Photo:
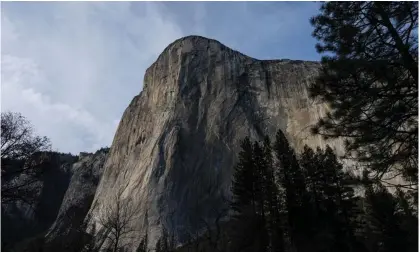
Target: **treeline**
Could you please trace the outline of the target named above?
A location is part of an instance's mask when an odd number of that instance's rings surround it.
[[[239,154],[239,161],[235,169],[232,187],[233,199],[232,207],[235,212],[233,220],[234,234],[231,239],[231,250],[236,251],[418,251],[417,214],[417,203],[406,193],[397,188],[394,195],[378,182],[373,182],[364,177],[359,177],[345,171],[331,148],[313,150],[306,146],[301,154],[296,154],[289,144],[283,133],[279,130],[272,145],[268,136],[262,143],[256,142],[252,143],[248,137],[243,140]],[[365,194],[356,196],[355,190],[356,186]]]

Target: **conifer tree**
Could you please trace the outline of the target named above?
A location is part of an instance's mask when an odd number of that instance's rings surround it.
[[[265,160],[263,150],[259,144],[259,143],[255,141],[253,147],[253,161],[254,165],[253,172],[254,177],[253,181],[253,185],[255,201],[256,207],[257,209],[254,215],[256,221],[256,225],[258,225],[257,230],[254,234],[257,242],[256,247],[258,251],[266,251],[269,245],[267,229],[266,227],[268,218],[266,216],[268,215],[265,209],[266,207],[265,203],[266,195],[266,178],[268,167]]]
[[[253,173],[253,154],[251,142],[247,136],[241,143],[241,149],[242,149],[239,153],[239,161],[235,168],[235,171],[233,175],[232,187],[233,199],[232,206],[233,210],[240,214],[241,214],[243,208],[249,205],[252,206],[253,212],[256,210],[255,205],[255,200],[253,186]]]
[[[354,234],[355,225],[355,207],[356,201],[353,188],[350,184],[352,183],[352,176],[344,172],[341,163],[339,163],[336,156],[331,148],[327,146],[324,152],[318,147],[316,153],[306,145],[300,159],[300,164],[305,173],[306,181],[311,198],[312,210],[311,221],[308,225],[315,232],[315,242],[312,250],[325,251],[347,251],[359,249],[359,245]]]
[[[397,189],[397,213],[400,218],[400,225],[401,229],[405,232],[407,247],[406,245],[407,250],[412,251],[418,251],[418,218],[415,211],[415,207],[410,201],[409,195],[400,189]]]
[[[306,226],[314,232],[314,241],[312,247],[314,251],[328,251],[330,250],[329,246],[331,242],[331,234],[329,230],[329,226],[326,220],[331,218],[326,215],[325,200],[323,186],[325,183],[323,179],[324,177],[323,162],[324,154],[318,146],[316,153],[306,145],[305,145],[302,153],[299,162],[304,173],[311,204],[310,223]]]
[[[401,175],[416,188],[418,180],[418,41],[418,2],[378,2],[370,1],[356,2],[345,2],[327,2],[322,4],[321,13],[310,20],[314,28],[313,36],[320,41],[316,46],[319,53],[329,53],[322,58],[322,69],[320,75],[310,89],[312,96],[328,103],[332,110],[326,117],[320,120],[313,130],[327,138],[347,137],[347,156],[367,165],[372,172],[372,176],[383,181],[383,176],[388,173],[388,178]]]
[[[231,205],[232,209],[235,211],[234,220],[235,234],[233,238],[232,248],[236,251],[260,251],[262,247],[261,236],[263,231],[261,231],[261,219],[260,212],[258,191],[261,191],[258,171],[256,168],[255,158],[252,144],[247,136],[241,143],[241,150],[239,153],[239,160],[235,168],[235,171],[233,175],[232,185],[233,201]]]
[[[324,193],[326,194],[327,210],[327,216],[331,216],[333,220],[335,240],[334,241],[334,250],[345,251],[354,251],[354,248],[358,247],[354,234],[354,221],[353,214],[355,206],[354,186],[349,185],[353,182],[352,175],[343,171],[343,167],[341,163],[339,163],[336,156],[330,146],[327,146],[324,155],[324,163],[323,168],[325,172],[324,177]]]
[[[285,195],[285,207],[287,211],[288,229],[293,247],[298,251],[305,250],[309,248],[307,241],[311,236],[310,229],[307,227],[310,221],[309,198],[306,188],[305,179],[294,152],[281,130],[277,132],[274,148],[278,164],[276,171],[279,181],[280,186],[284,189]]]
[[[417,244],[413,245],[410,241],[409,231],[408,231],[402,227],[402,220],[400,215],[398,212],[398,198],[394,197],[383,185],[377,184],[375,185],[371,184],[366,186],[366,192],[365,196],[366,200],[366,224],[365,233],[370,235],[367,244],[371,251],[415,251],[411,248],[417,249]]]
[[[264,161],[265,168],[264,173],[264,182],[263,186],[264,190],[264,194],[265,210],[267,214],[266,219],[266,226],[269,237],[269,250],[274,251],[284,251],[284,237],[283,233],[281,220],[279,207],[280,203],[279,191],[276,184],[274,172],[273,150],[272,149],[270,140],[268,136],[265,136],[263,145]]]

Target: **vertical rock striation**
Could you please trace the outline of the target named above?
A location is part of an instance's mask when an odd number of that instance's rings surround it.
[[[317,103],[309,98],[307,88],[316,76],[320,66],[317,62],[282,60],[257,60],[233,50],[214,40],[196,36],[189,36],[178,40],[169,45],[152,65],[147,69],[144,79],[143,91],[133,99],[124,113],[114,138],[94,200],[89,212],[91,225],[96,224],[101,216],[101,208],[107,205],[113,194],[124,188],[124,197],[130,196],[141,209],[143,215],[148,211],[148,223],[150,246],[159,234],[162,225],[175,232],[181,243],[185,235],[199,229],[201,219],[215,217],[214,208],[226,207],[225,198],[229,199],[232,172],[240,142],[246,136],[260,141],[265,133],[273,136],[280,127],[294,147],[299,150],[306,144],[312,147],[325,146],[325,141],[318,137],[310,136],[309,125],[313,123],[329,109],[326,105]],[[138,220],[129,225],[135,230],[129,250],[136,250],[146,227],[144,220]],[[332,144],[341,154],[343,147],[341,141],[336,139]]]

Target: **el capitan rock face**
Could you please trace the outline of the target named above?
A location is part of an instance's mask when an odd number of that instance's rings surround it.
[[[309,98],[307,88],[317,74],[320,64],[315,62],[284,60],[259,60],[251,58],[229,48],[214,40],[196,36],[189,36],[178,40],[168,46],[153,64],[147,69],[144,79],[143,91],[134,98],[124,113],[114,138],[99,186],[89,212],[91,217],[90,224],[96,224],[101,215],[101,208],[112,201],[112,196],[119,190],[124,189],[123,197],[130,196],[141,209],[143,216],[148,210],[149,245],[154,247],[154,242],[159,234],[161,225],[175,231],[181,242],[184,235],[199,228],[201,219],[216,216],[214,209],[226,207],[225,197],[229,199],[232,173],[241,139],[247,136],[254,140],[261,140],[264,134],[269,134],[272,138],[279,127],[284,132],[291,143],[297,149],[301,149],[305,143],[312,147],[324,146],[325,142],[319,137],[310,136],[309,126],[327,111],[326,105],[316,103]],[[137,230],[130,241],[129,250],[135,250],[139,244],[146,228],[144,220],[136,220],[130,226]],[[341,153],[343,148],[340,139],[331,144]]]

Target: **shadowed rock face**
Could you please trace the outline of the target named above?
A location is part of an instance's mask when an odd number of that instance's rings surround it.
[[[69,186],[65,194],[60,207],[57,217],[46,236],[47,240],[52,240],[59,236],[67,235],[72,230],[79,230],[90,207],[101,176],[103,172],[103,165],[107,157],[108,149],[102,149],[93,154],[80,153],[78,161],[72,165],[72,170],[73,174],[70,181]]]
[[[31,191],[35,193],[32,205],[19,201],[2,205],[1,214],[2,245],[6,250],[25,238],[29,238],[42,233],[52,225],[57,214],[73,173],[71,172],[72,164],[77,161],[77,157],[70,154],[66,154],[53,152],[39,153],[46,156],[46,163],[44,167],[44,174],[35,182]]]
[[[244,55],[229,48],[214,40],[196,36],[190,36],[178,40],[168,46],[153,64],[147,69],[144,79],[143,91],[134,98],[124,113],[118,128],[107,160],[104,167],[104,172],[89,213],[92,217],[90,224],[96,223],[101,214],[101,209],[119,189],[125,188],[124,195],[131,196],[142,209],[143,213],[148,209],[150,246],[154,246],[154,242],[159,234],[161,225],[175,231],[180,241],[184,240],[183,235],[203,227],[199,222],[204,218],[208,219],[215,215],[214,209],[226,207],[225,198],[230,198],[231,178],[240,142],[245,136],[261,141],[265,133],[273,137],[280,127],[295,148],[301,150],[306,143],[312,147],[324,146],[326,141],[310,135],[308,126],[326,113],[326,105],[316,103],[309,98],[307,88],[316,76],[320,66],[317,62],[282,60],[261,61]],[[131,224],[137,231],[131,240],[130,250],[135,250],[146,227],[142,219]],[[338,149],[338,153],[342,153],[342,144],[339,139],[330,145]]]

